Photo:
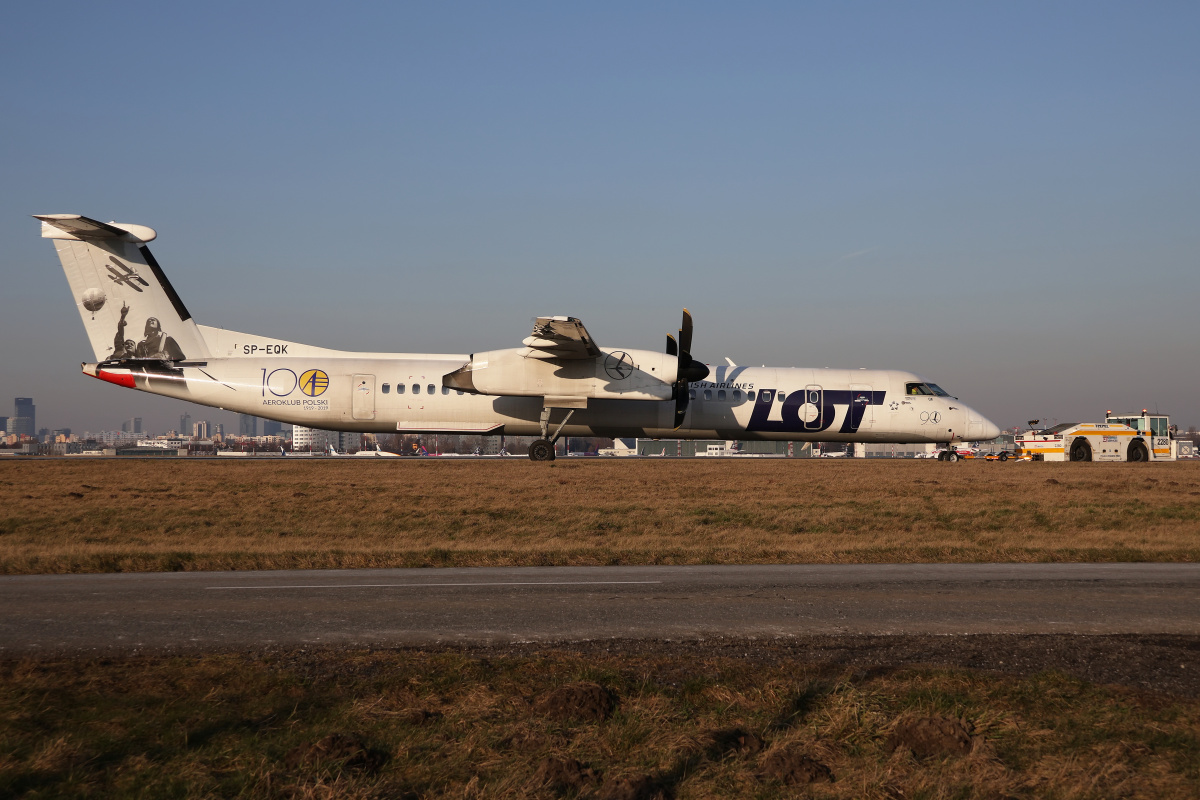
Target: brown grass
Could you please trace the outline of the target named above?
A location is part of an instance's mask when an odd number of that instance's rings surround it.
[[[1099,687],[1056,673],[1019,677],[919,668],[869,673],[835,671],[804,663],[719,654],[611,655],[549,650],[523,654],[442,652],[282,652],[254,655],[0,662],[0,795],[8,797],[453,797],[603,797],[626,780],[677,798],[806,796],[821,798],[1192,798],[1200,787],[1200,701]],[[556,688],[584,681],[602,684],[618,701],[612,716],[563,719],[543,713],[538,701]],[[971,731],[969,753],[960,748],[917,755],[892,735],[917,718],[938,718]],[[833,781],[790,787],[771,765],[792,760],[821,765]],[[574,762],[578,785],[559,789],[543,784],[548,763]]]
[[[788,460],[560,460],[551,465],[525,461],[409,459],[381,460],[44,460],[0,462],[0,572],[12,574],[109,571],[414,566],[1052,561],[1196,561],[1200,556],[1200,462],[1132,465],[1110,464]]]

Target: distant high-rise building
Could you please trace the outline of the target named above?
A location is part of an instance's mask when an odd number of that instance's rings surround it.
[[[13,416],[20,417],[26,417],[30,419],[29,427],[36,431],[36,409],[32,398],[25,398],[17,397],[14,401],[15,412]]]
[[[220,436],[224,437],[224,427],[222,423],[216,423],[212,425],[211,431],[211,435],[215,437]]]
[[[204,420],[194,423],[192,431],[194,439],[209,439],[211,435],[210,429],[211,425],[209,421]]]
[[[11,417],[7,418],[5,426],[6,433],[33,436],[36,430],[36,409],[32,398],[23,398],[17,397],[14,402],[15,414]]]
[[[6,416],[0,416],[0,432],[7,432],[7,423],[10,417]]]
[[[264,419],[262,422],[262,435],[267,436],[280,436],[282,428],[282,423],[272,420],[268,420]]]
[[[324,451],[330,446],[340,449],[345,449],[337,432],[308,428],[296,425],[292,430],[292,446],[294,450],[301,450],[310,449],[314,452]]]
[[[134,417],[123,422],[121,428],[122,432],[139,434],[143,433],[141,417]]]
[[[257,436],[257,426],[258,418],[252,415],[243,414],[239,414],[239,436]]]
[[[190,413],[186,412],[180,416],[180,422],[178,430],[181,436],[187,436],[192,430],[192,419]]]

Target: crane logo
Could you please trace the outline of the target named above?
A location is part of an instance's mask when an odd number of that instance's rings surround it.
[[[632,372],[634,368],[631,357],[626,352],[618,351],[609,354],[605,362],[604,367],[607,374],[612,378],[616,380],[621,380],[627,378]]]

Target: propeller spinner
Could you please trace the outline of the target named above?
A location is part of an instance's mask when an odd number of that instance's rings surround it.
[[[678,359],[677,376],[673,389],[675,403],[674,428],[678,429],[683,423],[690,398],[688,383],[703,380],[709,375],[709,368],[702,363],[692,359],[691,354],[693,323],[689,311],[685,308],[683,312],[682,325],[679,331],[678,341],[668,333],[666,351],[668,355],[676,355]]]

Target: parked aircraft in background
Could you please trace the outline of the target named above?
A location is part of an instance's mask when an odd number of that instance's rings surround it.
[[[532,460],[554,459],[554,443],[560,436],[863,442],[934,442],[944,444],[995,438],[999,427],[939,387],[907,371],[883,370],[750,368],[733,365],[709,366],[692,357],[692,318],[685,308],[678,338],[668,335],[664,352],[599,346],[576,317],[540,316],[522,346],[467,354],[425,354],[340,351],[197,324],[146,246],[157,234],[147,226],[101,222],[77,215],[41,215],[42,236],[54,242],[96,359],[81,366],[87,375],[121,386],[312,428],[377,433],[435,433],[539,436],[528,451]]]

